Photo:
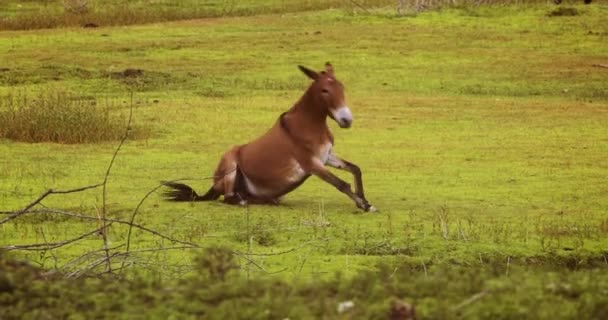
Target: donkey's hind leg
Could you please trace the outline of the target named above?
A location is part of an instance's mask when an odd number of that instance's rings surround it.
[[[245,199],[243,198],[243,194],[237,189],[238,181],[238,169],[236,166],[231,172],[224,177],[224,191],[225,189],[224,198],[224,202],[228,204],[241,205],[245,205],[246,203]]]
[[[215,182],[214,187],[221,190],[224,197],[224,202],[228,204],[234,204],[243,205],[246,203],[243,198],[242,181],[242,174],[240,174],[237,164],[237,157],[238,147],[235,147],[223,155],[219,165],[215,173]]]

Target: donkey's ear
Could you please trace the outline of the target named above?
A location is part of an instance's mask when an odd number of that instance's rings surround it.
[[[311,79],[314,80],[315,80],[319,77],[318,73],[307,68],[303,66],[299,65],[298,64],[298,68]]]
[[[326,62],[325,66],[325,70],[328,74],[333,75],[334,73],[334,69],[330,62]]]

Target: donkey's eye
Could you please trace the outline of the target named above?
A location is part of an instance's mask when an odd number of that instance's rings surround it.
[[[322,94],[327,95],[329,95],[329,91],[326,89],[322,89]]]

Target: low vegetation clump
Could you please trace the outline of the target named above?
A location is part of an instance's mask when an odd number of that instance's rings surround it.
[[[12,94],[0,99],[0,138],[26,142],[52,142],[68,144],[89,143],[117,140],[124,136],[126,121],[120,117],[112,115],[109,106],[100,106],[94,98],[79,97],[69,93],[61,91],[53,92],[49,91],[40,93],[36,96],[32,96],[22,93]],[[145,131],[139,130],[137,135],[145,137]]]
[[[572,7],[559,7],[550,11],[547,15],[551,17],[570,16],[575,16],[579,15],[579,11],[576,8]]]
[[[179,280],[161,280],[135,276],[127,282],[107,276],[95,276],[67,279],[61,274],[49,272],[0,254],[0,319],[71,318],[141,318],[145,313],[145,318],[252,319],[412,319],[414,315],[423,319],[456,319],[481,317],[487,319],[553,319],[557,318],[604,319],[608,316],[608,276],[600,270],[584,270],[573,272],[563,272],[513,268],[509,274],[505,274],[505,265],[488,265],[475,268],[468,266],[433,266],[424,271],[383,264],[349,279],[337,273],[332,277],[317,281],[294,280],[290,281],[272,277],[244,278],[235,267],[230,251],[219,247],[206,249],[198,259],[191,275]],[[528,277],[529,273],[535,273],[538,277]]]

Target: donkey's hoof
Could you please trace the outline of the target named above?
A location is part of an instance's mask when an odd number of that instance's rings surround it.
[[[237,203],[241,206],[247,206],[248,202],[245,200],[241,200]]]
[[[370,205],[366,200],[362,205],[358,206],[361,209],[366,212],[375,212],[378,210],[372,205]]]

